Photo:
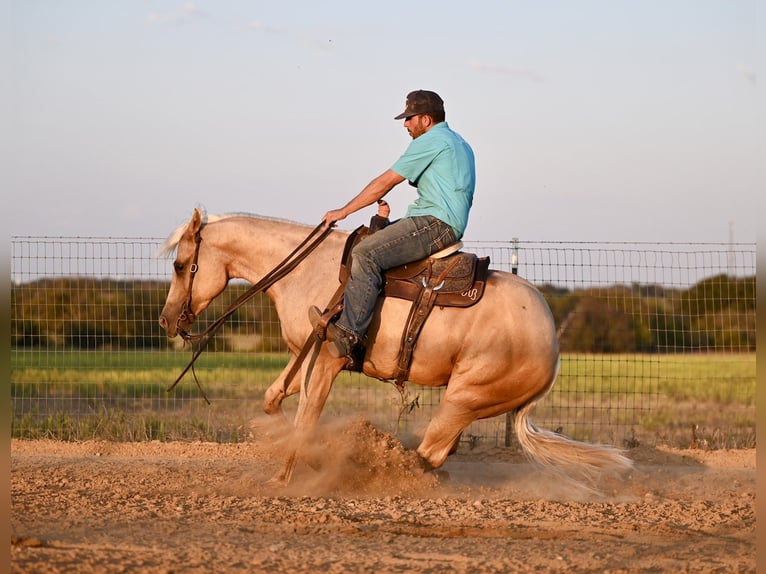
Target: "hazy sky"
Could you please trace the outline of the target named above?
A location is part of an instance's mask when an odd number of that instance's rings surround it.
[[[763,153],[763,106],[758,101],[757,75],[764,60],[764,22],[756,0],[450,1],[273,1],[11,0],[0,9],[4,76],[1,172],[6,226],[12,235],[164,237],[199,204],[212,213],[246,211],[315,224],[327,210],[341,206],[375,176],[391,166],[410,142],[406,130],[392,117],[402,111],[406,92],[417,88],[435,90],[444,98],[448,123],[472,144],[477,158],[477,188],[466,240],[636,241],[717,242],[755,242],[757,219],[765,213]],[[392,217],[402,216],[415,191],[404,183],[391,192]],[[368,220],[372,207],[340,224],[349,229]]]

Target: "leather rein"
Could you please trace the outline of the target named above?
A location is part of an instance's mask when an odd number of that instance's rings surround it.
[[[238,298],[211,324],[204,331],[195,335],[179,329],[179,333],[185,341],[199,341],[199,346],[193,354],[191,361],[173,383],[168,387],[167,392],[171,392],[191,368],[196,383],[206,402],[210,402],[201,387],[194,370],[194,363],[206,348],[212,338],[234,312],[256,295],[266,290],[293,270],[332,232],[332,226],[322,230],[324,224],[320,222],[294,250],[271,271]],[[187,297],[177,321],[177,326],[184,320],[191,320],[195,318],[192,308],[192,289],[195,276],[199,269],[198,261],[202,240],[201,227],[195,234],[195,249],[194,258],[190,268],[190,272]]]

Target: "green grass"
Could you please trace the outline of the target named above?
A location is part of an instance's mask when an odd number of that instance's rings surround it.
[[[632,443],[636,437],[643,443],[683,446],[693,443],[692,429],[709,437],[709,442],[719,448],[753,446],[755,439],[755,359],[754,353],[730,354],[649,355],[632,354],[620,355],[573,354],[563,356],[561,374],[554,389],[538,406],[535,415],[543,420],[561,421],[566,434],[584,440],[618,443]]]
[[[112,440],[189,440],[243,441],[252,431],[248,422],[260,412],[263,393],[288,363],[286,353],[203,353],[196,363],[196,374],[212,405],[205,404],[190,372],[170,394],[167,389],[191,359],[191,352],[155,351],[11,351],[11,396],[13,407],[13,436],[24,438],[50,437],[65,440],[104,438]],[[675,355],[593,355],[572,353],[562,357],[562,371],[552,392],[539,403],[533,417],[538,424],[560,426],[565,434],[583,440],[615,443],[630,440],[678,445],[689,444],[693,425],[719,447],[753,446],[755,428],[755,353]],[[326,416],[361,413],[391,431],[425,425],[439,400],[442,391],[407,385],[412,399],[417,398],[419,407],[399,420],[401,400],[393,386],[355,374],[343,372],[336,381],[326,408]],[[504,422],[500,419],[475,423],[469,435],[503,435]],[[288,411],[294,410],[298,400],[292,397],[284,403]]]

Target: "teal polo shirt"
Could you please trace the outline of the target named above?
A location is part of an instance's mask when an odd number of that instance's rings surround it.
[[[418,197],[408,208],[406,216],[431,215],[443,221],[451,226],[458,240],[462,237],[466,227],[475,189],[475,164],[473,151],[467,142],[458,134],[449,128],[447,122],[440,122],[419,137],[413,140],[403,154],[390,169],[406,179],[417,188]]]

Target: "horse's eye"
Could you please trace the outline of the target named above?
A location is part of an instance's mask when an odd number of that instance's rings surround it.
[[[182,273],[185,267],[185,265],[183,263],[179,262],[174,262],[173,266],[174,266],[175,271],[180,274],[181,273]]]

